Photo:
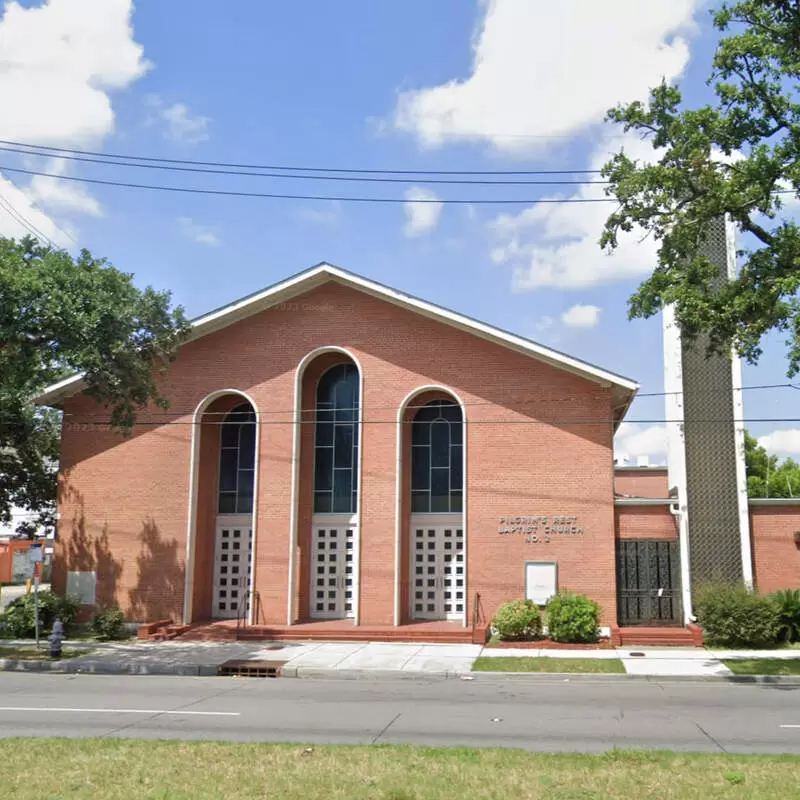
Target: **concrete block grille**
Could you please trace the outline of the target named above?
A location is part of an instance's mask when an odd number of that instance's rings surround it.
[[[692,344],[682,341],[685,443],[690,566],[693,587],[707,580],[741,580],[743,576],[740,538],[736,464],[737,454],[733,394],[732,364],[728,357],[716,355],[707,357],[708,338],[700,336]],[[702,251],[720,270],[719,286],[727,279],[727,246],[724,220],[720,220],[712,226]]]

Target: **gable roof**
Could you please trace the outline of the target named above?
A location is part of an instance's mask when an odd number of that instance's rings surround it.
[[[273,285],[206,313],[190,321],[191,331],[186,341],[193,341],[329,282],[333,282],[343,285],[482,338],[598,384],[612,389],[615,425],[622,420],[639,387],[635,381],[535,342],[418,298],[324,262]],[[54,406],[80,391],[84,387],[82,374],[76,374],[48,387],[35,400],[36,404]]]

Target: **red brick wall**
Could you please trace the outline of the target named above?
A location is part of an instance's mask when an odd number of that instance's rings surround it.
[[[282,623],[286,619],[295,370],[303,357],[319,346],[334,345],[350,350],[363,367],[361,623],[390,625],[393,616],[396,429],[397,408],[413,389],[432,383],[451,387],[467,406],[468,598],[479,592],[488,617],[502,601],[523,596],[525,560],[558,560],[560,586],[587,592],[603,605],[605,625],[616,620],[611,398],[607,388],[343,286],[328,284],[288,304],[271,309],[184,346],[163,384],[171,403],[170,411],[144,415],[131,438],[79,426],[103,417],[100,409],[84,397],[66,401],[56,570],[97,567],[108,596],[116,599],[133,619],[178,618],[182,607],[192,413],[210,392],[233,387],[249,394],[262,416],[255,572],[264,621]],[[553,535],[549,543],[526,544],[523,536],[497,534],[500,516],[576,516],[583,536]],[[299,545],[301,551],[310,526],[310,481],[309,432],[303,427]],[[299,593],[307,593],[308,573],[301,556]],[[304,390],[304,406],[313,406],[313,388]]]
[[[800,548],[794,543],[794,531],[800,531],[800,505],[750,505],[751,538],[753,545],[754,576],[757,587],[764,592],[771,592],[788,588],[800,588]]]
[[[677,519],[669,512],[669,506],[665,504],[656,506],[645,505],[637,506],[616,506],[615,511],[617,537],[623,539],[678,539]]]
[[[656,498],[668,498],[668,477],[667,468],[660,469],[642,468],[636,471],[616,468],[615,473],[615,490],[618,494],[635,497]]]

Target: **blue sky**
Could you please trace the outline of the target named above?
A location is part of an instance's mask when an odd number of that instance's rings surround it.
[[[0,119],[0,138],[55,146],[172,158],[265,164],[419,170],[584,169],[598,166],[615,148],[642,146],[602,123],[603,111],[615,102],[641,98],[663,76],[680,82],[691,101],[701,101],[714,41],[706,4],[697,0],[606,0],[564,0],[560,5],[528,0],[382,0],[211,3],[206,0],[142,0],[133,8],[128,0],[52,0],[5,4],[0,23],[0,48],[9,57],[0,70],[0,99],[16,112]],[[653,247],[631,240],[617,257],[602,257],[596,245],[604,210],[599,206],[363,204],[214,197],[92,186],[4,172],[0,178],[0,192],[6,203],[60,245],[87,248],[136,276],[137,284],[169,289],[192,317],[324,260],[539,341],[638,380],[644,394],[663,391],[660,322],[626,320],[626,299],[654,262]],[[183,174],[87,165],[0,153],[0,165],[106,179],[255,191],[401,198],[416,190],[422,196],[459,199],[599,196],[596,187],[494,187],[347,183]],[[621,451],[663,461],[663,397],[644,397],[636,402],[628,419],[654,421],[623,428]],[[799,395],[789,388],[746,392],[746,416],[795,418]],[[745,385],[786,383],[782,337],[773,336],[758,367],[745,367]],[[800,425],[785,423],[749,425],[783,455],[800,452]],[[20,235],[20,222],[0,208],[0,234]]]

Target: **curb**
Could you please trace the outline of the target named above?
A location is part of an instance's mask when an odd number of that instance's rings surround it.
[[[602,682],[624,681],[622,682],[636,681],[656,683],[723,683],[800,685],[800,676],[782,676],[760,675],[754,676],[732,675],[642,675],[622,673],[589,674],[575,673],[539,673],[517,672],[474,672],[469,674],[474,680],[493,681],[518,681],[545,682],[557,679],[565,681]]]
[[[547,683],[553,681],[599,683],[634,681],[656,683],[718,683],[756,685],[800,685],[800,676],[748,676],[736,675],[702,676],[680,675],[669,676],[637,675],[618,673],[594,674],[568,673],[488,672],[432,672],[389,670],[332,669],[309,667],[293,667],[288,665],[281,668],[280,677],[289,679],[441,682],[449,680],[460,680],[483,683],[514,682]],[[15,672],[100,675],[217,677],[218,665],[202,664],[130,664],[91,662],[73,663],[77,660],[40,661],[0,659],[0,672]]]
[[[73,674],[119,675],[213,677],[217,676],[217,665],[131,664],[98,663],[94,662],[70,663],[70,660],[54,661],[38,661],[7,659],[0,659],[0,672],[19,672]]]
[[[412,681],[439,681],[460,678],[468,673],[442,671],[436,672],[389,670],[334,669],[310,667],[295,667],[288,665],[281,667],[280,677],[298,679],[337,680],[367,680],[380,681],[389,680]]]

